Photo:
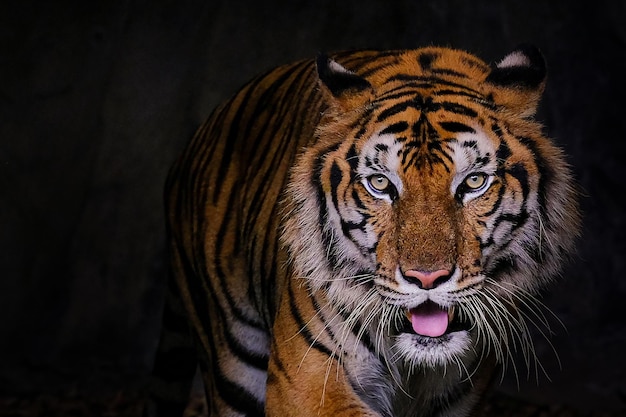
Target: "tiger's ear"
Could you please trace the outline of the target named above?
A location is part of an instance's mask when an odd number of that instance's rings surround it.
[[[328,101],[344,110],[348,110],[362,104],[370,98],[372,93],[372,85],[364,78],[347,69],[324,54],[319,53],[316,59],[316,66],[320,86]]]
[[[493,66],[485,81],[494,86],[494,100],[497,104],[502,105],[520,115],[526,117],[534,115],[545,86],[546,74],[546,66],[544,58],[539,49],[531,45],[521,45]]]

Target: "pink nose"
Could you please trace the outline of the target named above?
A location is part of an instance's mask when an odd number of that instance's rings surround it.
[[[412,278],[408,281],[416,283],[423,289],[430,289],[434,288],[448,280],[450,277],[450,271],[442,269],[441,270],[431,271],[425,271],[409,270],[404,273],[404,277]]]

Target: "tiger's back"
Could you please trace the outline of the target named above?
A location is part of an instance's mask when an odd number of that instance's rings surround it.
[[[297,151],[312,139],[316,119],[303,119],[298,115],[309,111],[319,115],[321,104],[319,97],[310,86],[314,82],[315,68],[311,61],[280,67],[253,80],[228,102],[217,109],[198,131],[189,146],[173,166],[166,189],[166,200],[174,277],[193,327],[194,339],[208,355],[202,368],[213,376],[203,379],[208,396],[225,398],[231,405],[236,404],[251,415],[262,414],[264,374],[269,358],[269,336],[276,309],[276,287],[285,277],[284,265],[286,258],[278,243],[280,220],[278,209],[282,188]],[[228,378],[231,365],[258,376],[245,392],[230,384]],[[241,364],[222,364],[212,339],[228,340],[228,349],[243,359]],[[216,401],[209,401],[212,412],[217,413],[220,406]]]
[[[187,149],[172,168],[166,192],[170,226],[173,241],[185,241],[183,252],[204,257],[205,262],[193,265],[195,274],[228,278],[230,284],[246,282],[240,293],[231,297],[248,296],[247,291],[251,290],[249,303],[256,305],[266,328],[270,328],[275,310],[270,295],[273,291],[276,274],[285,275],[280,266],[278,240],[280,221],[277,211],[282,187],[297,151],[311,140],[315,126],[315,118],[304,120],[297,115],[307,112],[319,113],[321,102],[309,85],[314,82],[314,67],[311,62],[302,62],[294,65],[282,67],[251,81],[232,99],[217,109],[197,133]]]
[[[531,291],[553,276],[572,244],[563,230],[577,227],[577,215],[567,167],[556,148],[552,148],[531,119],[542,88],[543,76],[537,75],[532,56],[515,51],[499,72],[468,53],[442,48],[430,48],[414,51],[356,51],[282,66],[252,80],[210,116],[172,168],[165,191],[173,277],[172,294],[164,321],[182,313],[187,315],[198,354],[211,415],[415,415],[467,415],[488,383],[496,362],[503,361],[487,351],[490,328],[499,328],[498,320],[482,315],[488,323],[475,329],[478,314],[459,299],[445,305],[464,283],[484,276],[483,281],[471,282],[471,297],[491,280],[495,288],[515,279],[517,268],[532,266],[538,282],[515,282],[520,291]],[[495,243],[503,232],[484,218],[470,227],[467,220],[440,220],[441,214],[427,217],[441,226],[414,232],[407,218],[404,227],[420,239],[452,233],[450,244],[421,247],[407,241],[400,230],[383,228],[408,212],[401,203],[417,175],[429,167],[435,188],[447,181],[445,176],[463,164],[483,165],[501,191],[504,175],[515,176],[520,192],[510,200],[521,198],[543,206],[535,210],[549,229],[546,238],[559,239],[554,248],[542,247],[544,258],[509,265],[491,253],[512,244]],[[415,324],[418,307],[431,303],[447,309],[449,322],[443,336],[405,335],[401,317],[408,314]],[[508,154],[469,156],[460,147],[476,148],[476,138],[460,139],[484,129],[515,148]],[[448,271],[444,285],[423,285],[424,274],[416,267],[396,280],[389,264],[415,263],[417,258],[425,271]],[[498,165],[498,159],[528,158],[528,149],[540,159],[523,166],[530,182]],[[414,121],[413,135],[426,141],[421,155],[399,137]],[[413,300],[400,308],[386,306],[389,291],[410,293]],[[464,198],[451,197],[443,218],[466,209]],[[371,178],[381,175],[396,188],[385,194],[372,187]],[[560,180],[558,202],[541,202]],[[505,126],[513,138],[523,131],[527,139],[515,141],[496,131]],[[503,199],[507,191],[491,192],[484,205]],[[163,335],[162,351],[181,337]],[[526,220],[505,220],[524,222],[505,231],[514,236],[516,227],[531,229]],[[422,116],[405,120],[405,112],[414,107]],[[393,317],[388,323],[367,309]],[[458,364],[458,370],[445,369],[448,360]],[[379,134],[396,135],[396,139],[378,139]],[[485,93],[481,84],[498,85]],[[470,234],[479,240],[476,244],[466,242]],[[549,183],[536,184],[550,173]],[[417,387],[407,398],[401,392]],[[368,164],[383,167],[374,172]],[[436,341],[442,348],[427,347]],[[515,83],[520,71],[523,83]],[[405,290],[407,283],[419,288]],[[441,131],[451,137],[443,141]]]

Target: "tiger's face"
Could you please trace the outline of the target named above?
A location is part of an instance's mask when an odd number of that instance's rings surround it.
[[[292,200],[284,234],[297,274],[305,278],[312,291],[323,291],[341,313],[347,326],[368,328],[380,352],[388,360],[414,366],[440,367],[484,350],[494,352],[502,363],[512,342],[527,350],[533,345],[527,338],[525,316],[517,310],[520,304],[535,306],[532,294],[558,272],[562,257],[571,250],[577,219],[571,180],[559,150],[542,134],[541,127],[531,119],[543,86],[542,64],[532,52],[516,51],[493,68],[462,52],[433,48],[403,55],[386,70],[369,71],[366,79],[332,61],[318,62],[321,84],[330,104],[319,125],[317,141],[303,153],[293,172],[288,194]]]

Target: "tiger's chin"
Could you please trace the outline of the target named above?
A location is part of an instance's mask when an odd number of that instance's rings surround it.
[[[442,367],[452,364],[457,364],[463,361],[463,357],[470,351],[472,343],[469,330],[450,331],[438,337],[425,336],[414,333],[406,332],[402,332],[396,336],[395,343],[395,350],[397,355],[412,368],[423,367],[433,368]]]

